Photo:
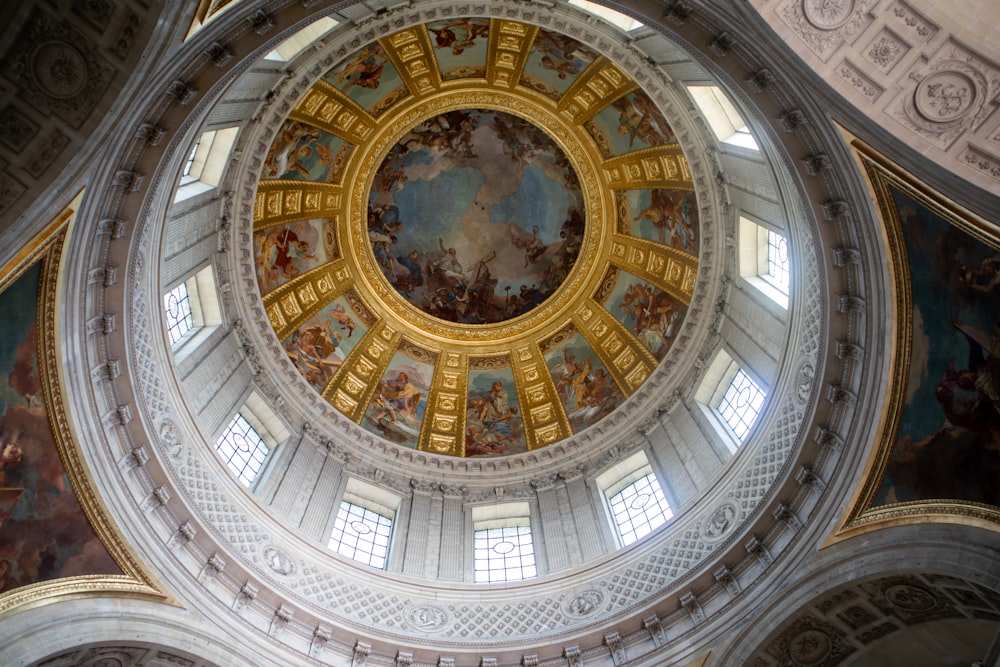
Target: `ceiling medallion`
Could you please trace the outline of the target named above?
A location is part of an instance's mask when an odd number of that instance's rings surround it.
[[[585,45],[559,33],[507,20],[469,19],[475,29],[458,34],[438,22],[406,29],[363,47],[333,67],[301,98],[271,146],[262,172],[255,214],[254,253],[264,307],[291,363],[318,392],[348,418],[398,445],[457,456],[492,456],[522,453],[565,439],[610,414],[647,379],[668,352],[691,300],[697,273],[699,240],[698,209],[686,160],[662,111],[624,72]]]

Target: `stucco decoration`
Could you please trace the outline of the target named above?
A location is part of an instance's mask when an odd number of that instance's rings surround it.
[[[110,81],[114,70],[101,59],[94,44],[80,32],[40,9],[35,11],[5,58],[4,74],[25,88],[29,102],[43,112],[56,114],[76,129],[80,126],[96,105]]]
[[[778,14],[804,43],[821,59],[828,60],[842,44],[853,42],[873,20],[869,13],[875,4],[875,0],[785,0],[777,9]]]

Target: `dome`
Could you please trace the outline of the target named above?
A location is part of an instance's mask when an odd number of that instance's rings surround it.
[[[164,347],[165,368],[176,368],[187,404],[160,416],[160,429],[177,432],[178,475],[213,479],[213,496],[238,504],[248,567],[288,598],[337,627],[359,627],[418,646],[442,644],[468,664],[488,652],[510,656],[595,630],[609,614],[640,614],[734,538],[776,480],[777,466],[761,464],[794,451],[800,421],[815,407],[813,376],[820,370],[821,293],[799,293],[819,284],[819,264],[811,249],[816,228],[780,147],[747,100],[667,34],[646,30],[642,48],[670,62],[654,67],[614,25],[592,24],[573,7],[452,14],[442,5],[428,14],[387,16],[364,38],[349,26],[334,26],[310,46],[283,57],[279,40],[259,48],[257,62],[281,76],[255,118],[231,140],[239,157],[224,165],[222,213],[234,236],[211,266],[252,371],[237,413],[246,420],[230,446],[218,428],[203,433],[196,405],[216,402],[210,392],[230,390],[192,368],[185,342]],[[752,295],[730,293],[739,265],[736,229],[753,224],[753,253],[768,253],[764,210],[780,212],[781,267],[795,276],[795,290],[763,282]],[[260,79],[253,67],[219,90],[173,151],[177,175],[223,132],[225,108]],[[184,244],[194,222],[184,176],[178,177],[165,208],[161,248]],[[765,318],[771,336],[754,342],[737,325],[742,317]],[[607,526],[602,504],[613,500],[630,528]],[[781,446],[753,435],[782,424]],[[181,256],[167,251],[158,260],[170,275]],[[727,159],[740,174],[722,176]],[[748,364],[754,354],[774,362]]]
[[[693,178],[674,130],[650,95],[604,55],[565,34],[526,23],[463,17],[429,22],[392,33],[348,54],[313,83],[277,130],[261,169],[254,216],[254,256],[264,307],[287,356],[305,380],[346,417],[379,436],[414,449],[463,456],[499,456],[534,450],[567,438],[606,417],[641,387],[670,349],[692,298],[698,270],[699,211]],[[419,57],[430,69],[407,64]]]

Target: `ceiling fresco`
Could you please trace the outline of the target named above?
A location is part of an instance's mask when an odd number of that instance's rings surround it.
[[[437,318],[471,324],[492,323],[512,319],[536,307],[558,289],[576,262],[584,231],[584,207],[577,178],[563,151],[545,134],[529,122],[506,113],[472,109],[451,111],[420,123],[395,144],[376,173],[368,204],[368,232],[373,254],[386,278],[407,301]]]
[[[272,141],[257,190],[254,244],[258,283],[269,318],[292,364],[327,401],[360,426],[402,446],[457,456],[500,456],[536,449],[571,436],[611,413],[646,380],[668,353],[690,303],[698,269],[699,235],[698,207],[686,159],[663,112],[639,86],[602,55],[564,35],[509,20],[461,19],[435,22],[397,32],[365,46],[333,67],[303,96]]]

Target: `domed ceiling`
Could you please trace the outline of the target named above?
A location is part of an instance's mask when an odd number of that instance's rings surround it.
[[[597,423],[637,389],[666,355],[690,303],[698,266],[698,208],[688,164],[666,117],[639,85],[597,51],[561,33],[513,21],[466,18],[433,22],[400,31],[358,49],[332,68],[304,95],[274,137],[261,172],[255,211],[254,252],[258,283],[270,321],[291,362],[313,388],[354,423],[403,446],[458,456],[504,456],[544,447]]]

